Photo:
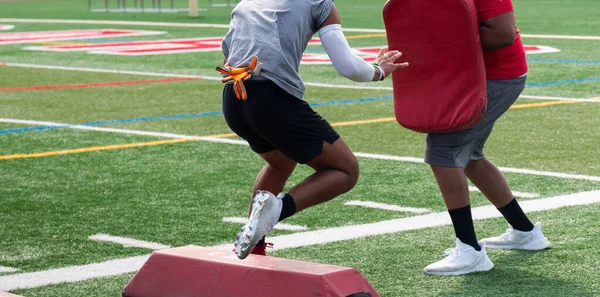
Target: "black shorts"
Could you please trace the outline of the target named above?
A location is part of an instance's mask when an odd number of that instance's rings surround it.
[[[228,83],[224,87],[222,104],[225,118],[231,130],[248,142],[253,151],[260,154],[276,150],[280,151],[289,158],[301,164],[305,164],[321,154],[323,143],[328,142],[332,144],[340,138],[338,134],[327,121],[311,108],[307,102],[291,95],[269,80],[249,80],[244,83],[248,97],[246,101],[238,100],[235,95],[232,84]]]

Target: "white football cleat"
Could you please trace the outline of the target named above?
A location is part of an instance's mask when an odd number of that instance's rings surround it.
[[[542,229],[542,224],[538,221],[534,226],[533,230],[527,232],[516,230],[511,227],[507,229],[505,233],[497,237],[487,238],[482,240],[488,248],[497,249],[509,249],[532,250],[540,250],[548,248],[551,244],[544,235]]]
[[[447,257],[437,262],[431,264],[424,268],[424,273],[431,275],[462,275],[475,272],[484,271],[488,271],[492,269],[494,265],[486,254],[484,242],[479,242],[482,251],[477,251],[471,246],[462,242],[457,238],[456,241],[456,247],[445,250]]]
[[[265,191],[257,191],[253,201],[252,209],[248,221],[237,235],[235,245],[235,251],[239,259],[244,259],[249,255],[256,245],[265,235],[270,234],[277,223],[282,210],[282,202],[281,197],[275,197],[272,193]]]

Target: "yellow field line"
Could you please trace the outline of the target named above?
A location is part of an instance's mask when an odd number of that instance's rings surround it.
[[[369,34],[355,35],[347,36],[346,39],[362,39],[371,38],[384,37],[388,36],[384,33],[380,33],[376,34]]]
[[[224,138],[238,136],[234,133],[230,133],[226,134],[222,134],[190,138],[174,139],[136,143],[112,145],[88,147],[84,148],[65,150],[25,154],[17,154],[0,156],[0,161],[5,160],[18,159],[35,158],[71,154],[91,152],[142,147],[197,141],[209,138]],[[332,126],[337,127],[388,122],[392,122],[396,120],[393,116],[386,118],[381,118],[366,120],[362,120],[348,121],[332,123]],[[548,102],[543,102],[527,104],[518,104],[511,106],[511,109],[531,108],[565,104],[580,103],[580,101],[552,101]]]
[[[333,127],[337,127],[355,125],[367,124],[376,123],[389,122],[397,120],[393,117],[391,118],[382,118],[367,120],[362,120],[350,121],[333,123],[331,124]]]
[[[527,108],[540,107],[556,105],[569,104],[577,103],[581,103],[581,101],[552,101],[548,102],[533,103],[527,104],[516,104],[510,107],[510,109],[516,109]]]
[[[31,158],[47,157],[51,156],[71,154],[99,151],[122,149],[151,146],[196,141],[211,137],[212,138],[223,138],[236,136],[235,132],[234,133],[223,134],[199,137],[195,138],[188,138],[174,139],[155,141],[135,143],[114,145],[98,146],[75,149],[36,153],[24,154],[17,154],[0,156],[0,160],[22,159]]]

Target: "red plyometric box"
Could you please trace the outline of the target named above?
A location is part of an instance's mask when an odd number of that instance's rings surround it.
[[[122,297],[316,297],[379,296],[372,286],[356,269],[352,268],[313,263],[266,256],[251,255],[244,260],[239,260],[233,252],[227,250],[194,246],[187,246],[154,252],[122,292]]]

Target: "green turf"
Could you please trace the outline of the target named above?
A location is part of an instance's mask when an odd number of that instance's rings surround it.
[[[104,233],[177,246],[192,244],[208,246],[232,242],[240,224],[222,223],[222,217],[242,217],[246,213],[254,179],[264,162],[246,146],[199,141],[26,159],[0,160],[0,265],[31,272],[148,254],[150,250],[90,241],[89,235]],[[597,204],[530,214],[533,220],[542,221],[554,248],[542,253],[488,251],[496,266],[492,272],[453,278],[426,277],[421,273],[424,266],[440,258],[444,249],[453,245],[452,229],[448,226],[280,251],[275,256],[358,267],[384,297],[417,296],[600,296],[597,239],[600,235]],[[203,136],[231,132],[221,114],[129,122],[134,119],[221,111],[222,83],[217,80],[198,80],[136,85],[30,91],[0,92],[0,118],[79,124],[100,121],[122,120],[98,127]],[[510,110],[497,124],[486,146],[486,155],[499,166],[599,176],[600,103],[577,103]],[[424,164],[359,158],[361,173],[358,185],[350,192],[330,202],[307,210],[285,221],[315,230],[409,217],[416,214],[346,206],[345,201],[360,200],[424,208],[443,213],[445,207],[430,169]],[[84,52],[59,53],[26,50],[22,48],[39,44],[0,45],[0,62],[219,77],[213,68],[222,62],[221,51],[132,57],[91,54]],[[548,83],[600,77],[599,64],[546,62],[535,59],[599,61],[598,41],[590,40],[522,38],[525,44],[558,47],[559,53],[529,55],[528,83],[544,83],[548,85],[526,87],[524,95],[582,98],[600,97],[600,81],[554,85]],[[0,122],[0,156],[164,140],[170,138],[67,129],[11,133],[2,130],[33,127],[37,125]],[[552,1],[514,0],[521,33],[534,34],[598,35],[600,3],[595,0]],[[179,14],[88,13],[85,2],[72,0],[0,2],[0,18],[90,19],[228,24],[231,8],[212,8],[197,18]],[[354,124],[336,128],[355,152],[423,158],[425,135],[403,129],[394,120],[382,123]],[[124,81],[163,78],[156,76],[8,67],[0,67],[0,88]],[[307,87],[306,100],[312,103],[390,97],[391,80],[367,85],[383,89],[350,89],[342,86],[365,86],[340,77],[332,66],[302,65],[300,74],[306,82],[336,84],[343,88]],[[11,32],[28,31],[113,28],[164,31],[168,34],[70,42],[94,42],[223,36],[227,29],[121,25],[12,23],[17,27]],[[504,174],[514,191],[538,193],[543,198],[600,189],[600,182],[512,173]],[[133,275],[126,275],[13,291],[26,296],[116,296]],[[318,106],[314,109],[332,123],[394,117],[392,99]],[[345,28],[382,29],[381,9],[385,1],[337,1]],[[502,218],[475,222],[479,237],[499,234],[507,227]],[[386,46],[386,37],[372,37],[348,40],[352,47]],[[313,171],[301,165],[286,184],[288,189]],[[473,207],[489,205],[481,193],[471,193]],[[310,45],[306,53],[324,53],[322,46]],[[520,98],[517,105],[549,101]],[[178,7],[184,7],[187,1],[175,0]],[[346,32],[347,36],[364,35],[359,32]],[[293,232],[276,230],[274,236]]]

